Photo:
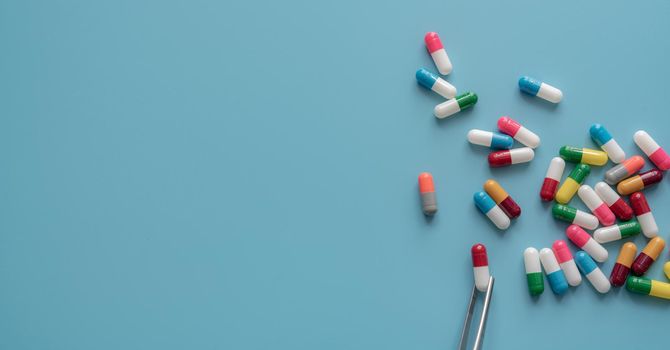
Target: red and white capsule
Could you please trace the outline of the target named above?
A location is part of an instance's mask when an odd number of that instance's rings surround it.
[[[512,137],[521,143],[531,148],[537,148],[540,144],[540,137],[528,129],[523,126],[515,120],[507,116],[501,116],[498,121],[497,124],[500,131]]]
[[[582,185],[578,191],[578,195],[580,198],[594,215],[598,218],[602,225],[607,226],[613,225],[616,219],[615,216],[610,209],[589,185]]]
[[[452,64],[445,50],[438,34],[434,32],[430,32],[425,35],[425,42],[427,49],[431,56],[440,74],[444,75],[448,75],[452,70]]]
[[[505,150],[497,151],[490,153],[488,157],[489,167],[501,167],[516,164],[522,163],[529,162],[534,158],[534,152],[532,148],[528,147],[524,147],[522,148],[517,148],[509,150]]]
[[[649,158],[660,170],[664,171],[670,169],[670,157],[663,148],[661,148],[657,142],[644,130],[638,130],[634,135],[634,141],[638,146]]]
[[[486,292],[490,275],[489,268],[487,252],[486,248],[482,243],[478,243],[473,245],[471,249],[471,254],[472,258],[475,287],[481,292]]]
[[[571,241],[576,245],[589,254],[592,258],[601,263],[606,261],[608,257],[608,251],[601,245],[597,242],[585,231],[580,227],[574,224],[569,226],[566,230],[566,234],[570,241]]]
[[[595,185],[594,189],[596,193],[605,203],[615,215],[618,219],[625,221],[632,219],[633,215],[633,211],[631,207],[619,196],[617,192],[612,189],[607,183],[603,182],[599,182]]]
[[[635,192],[629,197],[633,211],[635,214],[640,225],[643,234],[648,238],[653,238],[657,236],[659,231],[657,224],[646,199],[646,198],[642,192]]]
[[[579,285],[582,281],[580,273],[573,258],[572,254],[569,249],[565,240],[557,240],[552,244],[552,249],[562,270],[563,270],[569,285],[574,287]]]
[[[543,182],[540,193],[540,197],[545,201],[551,201],[554,199],[557,189],[562,177],[565,167],[565,161],[560,157],[554,157],[551,161]]]

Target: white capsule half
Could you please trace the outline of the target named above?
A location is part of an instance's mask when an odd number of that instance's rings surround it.
[[[448,99],[454,98],[457,93],[457,89],[452,85],[443,79],[437,78],[434,84],[431,89],[435,92],[444,97]]]
[[[553,103],[559,103],[562,99],[563,96],[562,91],[557,88],[545,83],[541,83],[541,84],[536,96],[546,100]]]
[[[611,289],[611,285],[608,279],[604,274],[600,268],[596,267],[596,268],[585,276],[587,279],[599,293],[607,293]]]
[[[536,273],[541,272],[541,267],[539,253],[537,249],[533,247],[528,247],[524,252],[524,260],[525,270],[526,274],[532,273]]]
[[[452,64],[444,48],[431,52],[431,56],[440,74],[444,75],[448,75],[452,70]]]
[[[565,167],[565,161],[560,157],[554,157],[551,161],[545,177],[555,180],[560,183]]]
[[[572,259],[559,264],[565,275],[569,285],[574,287],[579,285],[582,281],[581,274],[580,274],[575,262],[574,259]]]
[[[618,240],[620,240],[622,237],[620,229],[618,225],[614,225],[610,226],[604,227],[598,229],[594,231],[593,238],[599,243],[606,243]]]
[[[605,202],[608,207],[610,207],[621,198],[607,183],[603,182],[599,182],[595,185],[594,189],[597,195]]]
[[[508,216],[504,213],[500,207],[497,205],[487,212],[486,215],[494,224],[497,228],[503,230],[507,229],[510,225],[510,220]]]
[[[659,230],[652,212],[649,212],[639,215],[636,217],[640,225],[643,234],[648,238],[655,238],[658,234]]]
[[[540,258],[541,264],[544,268],[546,274],[548,275],[554,272],[561,270],[560,266],[552,250],[548,248],[544,248],[540,250]]]
[[[511,164],[516,164],[523,163],[531,161],[534,157],[534,152],[532,148],[526,147],[521,148],[510,149],[510,154]]]
[[[434,114],[438,119],[443,119],[457,113],[461,111],[460,107],[456,99],[452,99],[447,101],[446,101],[435,106],[434,110]]]
[[[513,136],[516,140],[525,145],[532,148],[537,148],[540,144],[540,137],[525,127],[521,126],[515,135]]]
[[[660,148],[659,144],[644,130],[640,130],[634,133],[634,141],[641,150],[648,156],[649,156],[655,152]]]
[[[593,230],[597,228],[599,224],[599,221],[597,217],[593,215],[580,210],[576,210],[575,219],[574,217],[573,224],[574,224],[589,230]]]
[[[608,155],[612,162],[617,163],[621,163],[625,158],[625,152],[616,141],[613,137],[607,142],[600,147],[602,148]]]
[[[600,198],[590,186],[586,185],[581,185],[578,191],[578,196],[584,203],[592,212],[594,211],[604,203]]]
[[[490,274],[489,269],[489,265],[485,266],[473,267],[475,285],[477,289],[481,292],[485,292],[487,290]]]
[[[590,239],[580,248],[584,251],[589,255],[596,261],[601,263],[606,261],[608,258],[608,251],[601,245],[592,238],[588,238]]]

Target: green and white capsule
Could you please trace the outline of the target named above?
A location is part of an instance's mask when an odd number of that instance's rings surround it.
[[[434,115],[439,119],[443,119],[448,117],[459,112],[464,109],[468,108],[476,104],[478,97],[475,93],[469,92],[460,95],[455,98],[442,103],[438,105],[434,108]]]
[[[524,261],[525,269],[529,291],[531,295],[539,295],[543,293],[544,289],[544,281],[542,272],[541,268],[540,257],[539,253],[537,249],[533,247],[528,247],[524,252]]]
[[[594,231],[593,237],[597,243],[606,243],[618,240],[636,235],[641,232],[641,227],[637,220],[630,220],[632,221],[625,222],[610,226],[604,227],[598,229]]]
[[[597,228],[599,224],[598,218],[590,214],[567,205],[555,203],[552,208],[552,213],[555,218],[564,221],[574,224],[589,230],[593,230]]]

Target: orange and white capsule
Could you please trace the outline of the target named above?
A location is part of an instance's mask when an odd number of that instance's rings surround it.
[[[434,215],[437,211],[437,206],[435,190],[432,173],[424,172],[419,175],[418,180],[419,186],[419,190],[421,198],[423,211],[425,215],[430,216]]]

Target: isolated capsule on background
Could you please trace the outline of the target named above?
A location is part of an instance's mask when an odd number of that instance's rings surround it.
[[[577,225],[570,225],[566,230],[566,234],[569,239],[576,245],[586,252],[597,261],[602,263],[607,260],[608,256],[608,251],[593,239],[590,235]]]
[[[631,242],[626,242],[621,248],[615,264],[610,275],[610,281],[612,285],[618,287],[624,285],[630,271],[630,268],[637,252],[637,246]]]
[[[433,32],[427,32],[424,38],[427,49],[431,56],[440,74],[444,75],[448,75],[452,70],[452,65],[449,58],[437,33]]]
[[[555,103],[559,103],[563,96],[562,91],[550,85],[527,76],[524,76],[519,79],[518,83],[520,90],[524,92],[533,96],[536,96],[550,102]]]
[[[599,243],[606,243],[618,240],[636,235],[641,232],[641,228],[639,223],[635,220],[631,220],[629,221],[610,226],[604,227],[598,229],[594,231],[593,238]]]
[[[562,269],[570,286],[578,286],[583,281],[573,258],[572,254],[569,249],[566,242],[563,240],[557,240],[552,244],[552,249],[556,257],[561,269]]]
[[[544,289],[544,280],[542,274],[539,252],[534,247],[528,247],[524,252],[524,263],[527,280],[528,289],[531,295],[539,295],[543,293]]]
[[[598,166],[601,166],[607,163],[608,158],[606,152],[591,149],[574,147],[572,146],[562,146],[559,151],[560,156],[565,160],[572,163],[581,163]]]
[[[436,197],[433,179],[432,174],[424,172],[419,175],[418,179],[419,189],[420,194],[422,203],[422,207],[424,214],[430,216],[434,215],[437,211],[437,206]]]
[[[488,158],[489,166],[492,167],[501,167],[515,164],[524,163],[531,161],[534,157],[534,152],[532,148],[528,147],[524,147],[522,148],[518,148],[507,150],[496,151],[489,154]]]
[[[540,250],[540,258],[541,264],[544,268],[547,279],[552,290],[556,294],[563,294],[568,288],[568,284],[564,273],[561,269],[557,260],[552,251],[548,248],[544,248]]]
[[[606,152],[608,156],[614,163],[618,163],[622,162],[625,158],[625,153],[624,151],[604,126],[600,124],[593,124],[590,128],[590,133],[591,137],[594,141],[602,150]]]
[[[641,229],[644,235],[648,238],[652,238],[657,236],[659,231],[657,224],[646,199],[643,193],[639,192],[635,192],[629,197],[633,211],[636,216],[639,223],[640,223]]]
[[[552,208],[552,213],[555,218],[564,221],[577,225],[590,230],[595,230],[598,226],[599,222],[598,218],[593,215],[569,206],[557,203],[555,203]]]
[[[611,286],[609,281],[600,268],[596,264],[593,260],[586,252],[582,251],[578,251],[575,255],[575,260],[578,267],[580,271],[584,274],[586,278],[593,286],[598,292],[602,293],[606,293],[610,290]]]
[[[476,288],[481,292],[485,292],[488,287],[488,283],[490,275],[488,259],[486,247],[482,243],[478,243],[473,245],[471,249],[471,254],[473,266],[474,279]]]
[[[577,164],[570,173],[564,182],[560,187],[555,197],[556,201],[562,204],[567,204],[578,190],[580,186],[583,182],[585,178],[589,175],[590,171],[590,166],[585,164]]]
[[[607,226],[613,225],[616,219],[615,216],[609,208],[595,192],[590,186],[586,185],[581,185],[578,191],[578,195],[580,198],[594,215],[597,217],[602,225]]]
[[[468,132],[467,137],[468,141],[473,144],[488,147],[492,149],[510,149],[513,145],[514,141],[513,138],[507,135],[477,129],[473,129]]]
[[[605,173],[605,182],[611,185],[616,185],[621,181],[635,174],[644,167],[644,159],[640,156],[635,155],[628,159],[624,161],[620,164],[612,168]]]
[[[627,280],[626,287],[629,291],[640,294],[648,295],[660,298],[666,299],[670,299],[670,284],[654,280],[646,279],[648,278],[630,276]]]
[[[418,83],[422,86],[426,88],[435,92],[446,99],[450,99],[456,97],[457,89],[452,85],[437,75],[423,68],[416,71],[416,78]]]
[[[473,196],[475,204],[479,210],[491,220],[497,228],[503,230],[507,229],[510,225],[510,219],[486,192],[481,191],[474,194]]]
[[[615,215],[618,219],[625,221],[630,220],[633,216],[633,210],[609,185],[604,182],[599,182],[595,185],[594,189],[596,193],[605,203],[609,208]]]
[[[496,203],[510,219],[517,218],[521,213],[521,209],[519,206],[504,189],[498,182],[492,179],[489,179],[484,183],[483,188]]]
[[[554,199],[556,192],[564,171],[565,166],[565,162],[562,158],[558,157],[554,157],[551,161],[543,182],[540,193],[540,197],[545,201],[550,201]]]
[[[434,115],[439,119],[443,119],[459,112],[476,104],[478,99],[477,95],[471,92],[467,92],[458,96],[453,99],[444,102],[435,106],[434,111]]]
[[[659,257],[665,246],[665,241],[660,237],[656,237],[651,239],[642,251],[635,259],[631,268],[634,275],[638,276],[642,276],[648,270],[655,260]]]
[[[497,123],[499,130],[505,134],[512,136],[513,138],[526,146],[533,148],[537,148],[540,144],[540,140],[539,136],[523,126],[519,123],[511,118],[506,116],[502,116],[504,117],[500,117]]]
[[[664,171],[670,169],[670,157],[663,148],[660,147],[656,142],[647,132],[643,130],[638,130],[634,135],[634,140],[637,145],[660,170]]]
[[[658,183],[662,180],[663,174],[660,170],[656,169],[651,169],[647,171],[635,176],[631,177],[620,182],[617,186],[617,191],[622,195],[627,195],[637,191],[640,191],[648,187]]]

